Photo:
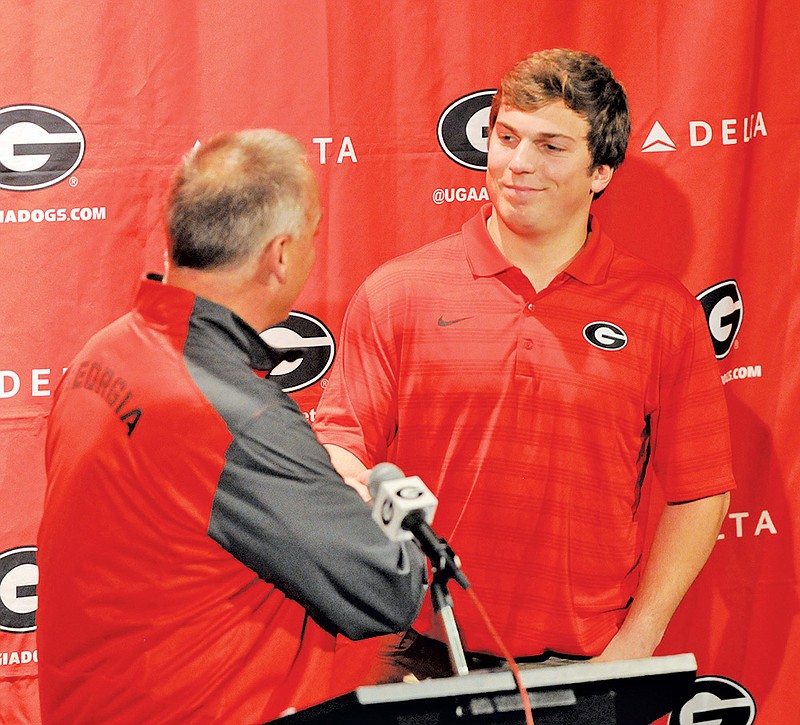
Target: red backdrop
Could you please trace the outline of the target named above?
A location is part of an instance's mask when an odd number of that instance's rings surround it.
[[[800,338],[800,116],[796,82],[800,13],[794,0],[700,0],[690,3],[626,0],[487,0],[292,0],[206,0],[201,3],[38,0],[7,3],[0,43],[0,234],[3,294],[0,309],[0,723],[38,722],[35,544],[44,486],[43,437],[51,396],[64,367],[88,336],[128,309],[140,274],[162,267],[164,237],[161,212],[170,171],[194,142],[221,130],[270,126],[295,134],[305,143],[323,186],[325,213],[316,268],[296,307],[322,324],[316,332],[294,327],[299,336],[321,338],[314,350],[325,352],[324,329],[337,338],[346,302],[365,276],[384,260],[457,229],[482,201],[483,172],[463,164],[464,116],[441,117],[457,100],[494,87],[508,66],[533,50],[561,45],[593,51],[612,67],[629,92],[634,124],[628,157],[595,211],[616,240],[672,271],[705,302],[730,409],[738,487],[711,560],[675,617],[659,653],[695,652],[706,691],[672,719],[682,725],[727,703],[726,713],[777,725],[796,721],[796,677],[800,674],[797,555],[800,467],[800,366],[791,341]],[[294,395],[310,419],[324,384],[325,359],[310,354]],[[481,158],[480,107],[469,136]]]

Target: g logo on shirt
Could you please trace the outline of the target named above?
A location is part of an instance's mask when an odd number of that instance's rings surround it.
[[[483,90],[462,97],[451,103],[440,116],[437,128],[437,135],[441,148],[453,161],[465,167],[477,170],[485,170],[487,164],[490,109],[495,90]]]
[[[753,698],[747,690],[737,683],[727,678],[712,676],[698,677],[693,686],[694,695],[686,703],[672,711],[668,719],[668,725],[696,725],[700,723],[717,723],[721,725],[752,725],[756,715],[756,706]]]
[[[280,362],[270,373],[270,378],[278,381],[284,392],[288,393],[307,388],[322,378],[331,366],[335,355],[335,341],[329,329],[317,318],[305,313],[292,311],[286,320],[262,332],[260,336],[267,344],[278,350],[297,350],[300,354],[296,360]]]
[[[596,321],[585,326],[583,330],[583,336],[588,342],[599,349],[608,350],[617,350],[621,349],[627,345],[628,339],[626,333],[618,326],[612,323],[604,321]]]
[[[15,191],[27,191],[40,189],[57,184],[68,176],[78,167],[83,157],[85,145],[84,135],[79,127],[71,118],[56,110],[34,105],[16,105],[0,109],[0,188]]]
[[[36,546],[26,546],[9,550],[0,554],[0,631],[19,633],[29,632],[36,629],[36,611],[38,607],[37,587],[39,579],[39,571],[36,562]]]
[[[716,359],[724,359],[731,350],[742,323],[743,311],[742,298],[735,279],[731,279],[719,283],[705,290],[696,296],[703,307],[712,338]]]

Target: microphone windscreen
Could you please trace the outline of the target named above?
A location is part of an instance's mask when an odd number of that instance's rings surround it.
[[[406,477],[393,477],[374,484],[372,517],[390,540],[395,541],[409,540],[414,537],[414,521],[418,524],[431,524],[438,502],[436,498],[418,476]],[[406,529],[407,523],[411,525]]]
[[[375,499],[380,484],[388,481],[406,478],[403,471],[393,463],[383,462],[378,464],[369,471],[367,478],[367,485],[371,496]]]

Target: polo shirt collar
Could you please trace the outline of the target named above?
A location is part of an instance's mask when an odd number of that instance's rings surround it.
[[[515,266],[498,250],[487,230],[487,222],[492,210],[491,204],[484,204],[478,213],[464,223],[462,230],[467,260],[474,275],[478,277],[495,276]],[[613,242],[601,229],[599,219],[590,215],[589,224],[591,232],[586,244],[580,253],[566,269],[564,273],[585,284],[600,284],[606,281],[614,250]]]
[[[473,274],[478,277],[491,277],[512,268],[512,264],[499,250],[489,235],[487,224],[492,208],[492,204],[484,204],[478,213],[462,225],[462,232],[467,260]]]
[[[579,254],[563,272],[568,275],[587,285],[602,284],[607,279],[614,251],[613,241],[602,231],[599,220],[590,214],[589,221],[590,234],[585,245]]]

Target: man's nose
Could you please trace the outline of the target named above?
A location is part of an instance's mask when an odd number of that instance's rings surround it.
[[[541,153],[536,144],[523,140],[517,146],[509,164],[509,168],[511,172],[517,174],[530,173],[536,170],[541,160]]]

